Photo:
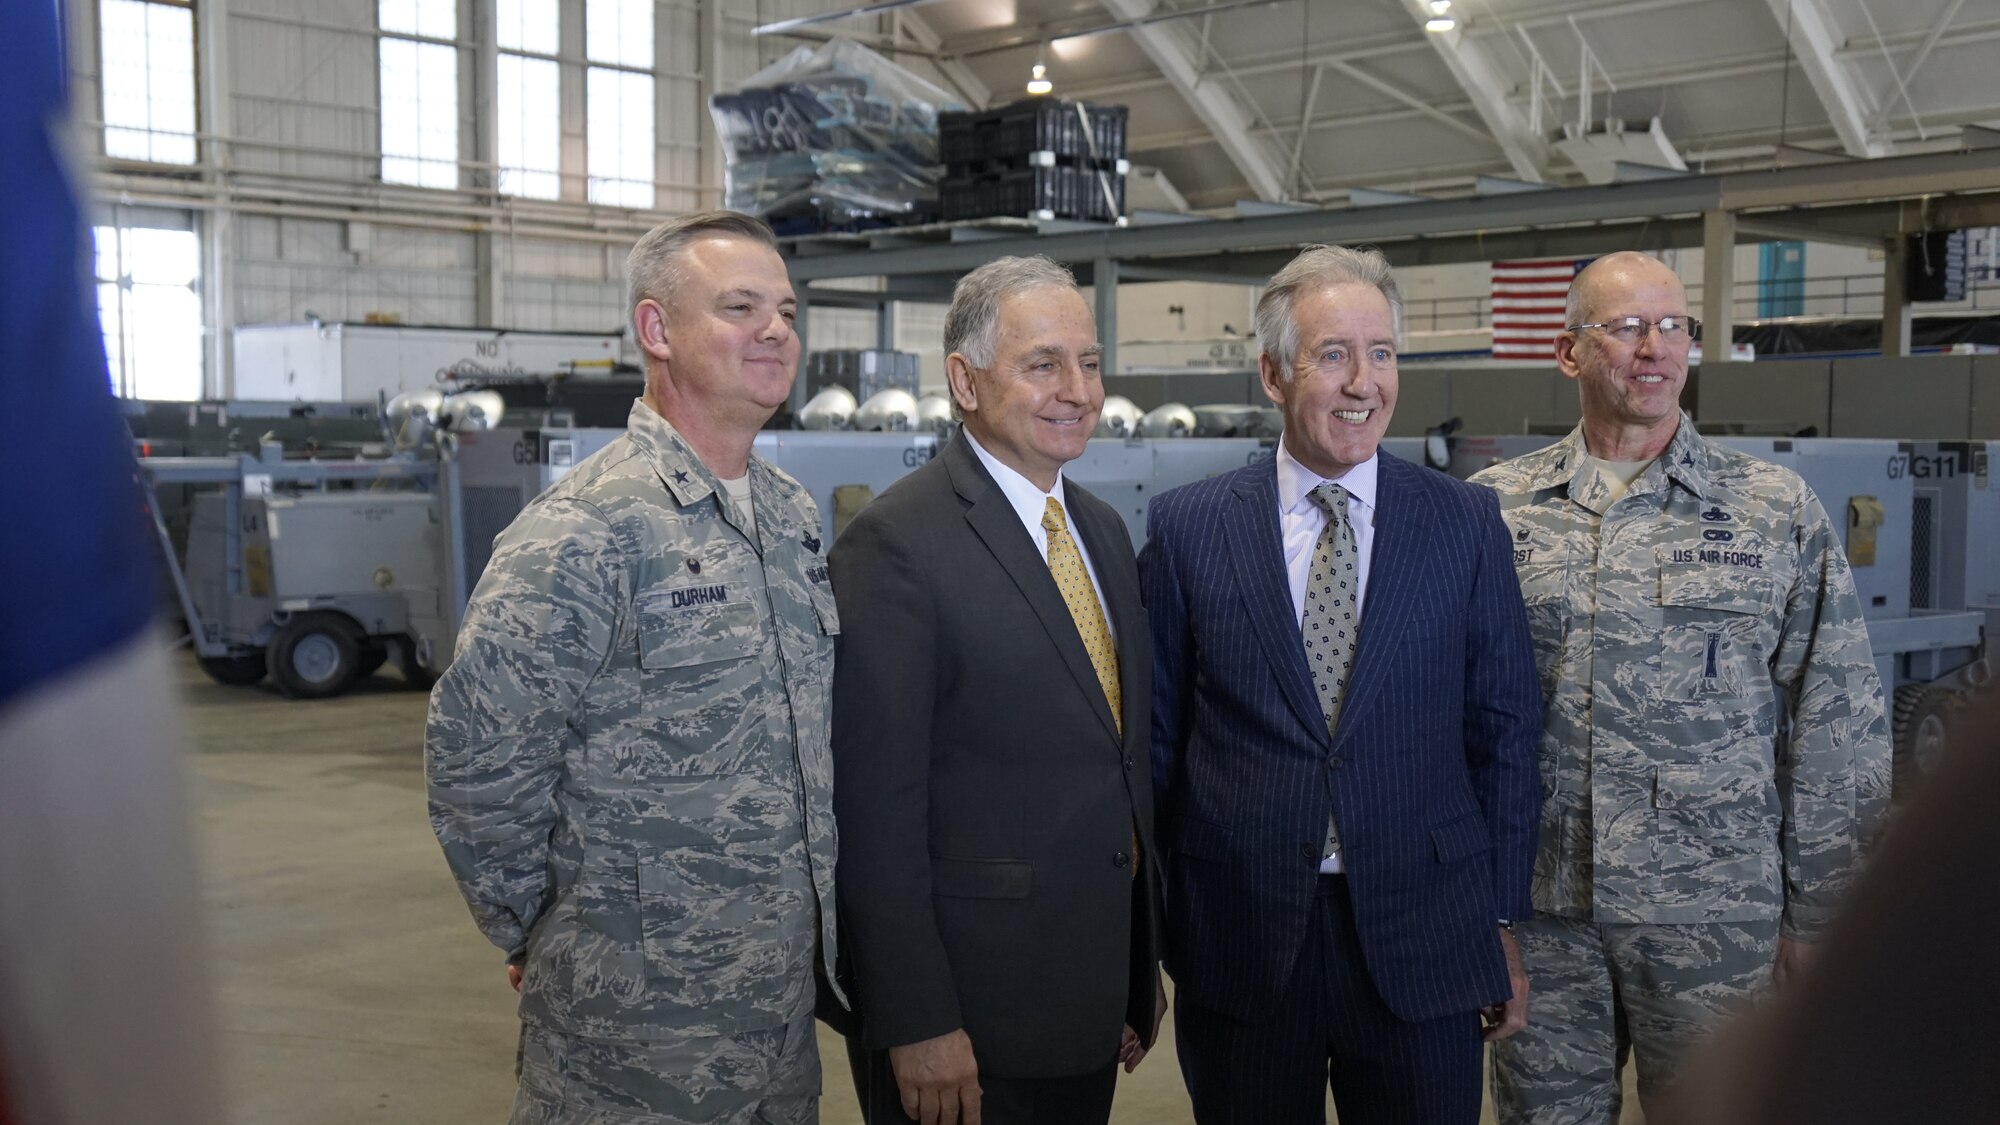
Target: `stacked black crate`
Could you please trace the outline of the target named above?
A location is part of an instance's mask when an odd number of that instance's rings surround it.
[[[1081,103],[1051,98],[1032,98],[995,109],[966,113],[947,112],[939,115],[940,156],[946,168],[940,188],[940,211],[946,221],[993,217],[1018,217],[1112,222],[1125,213],[1127,107]]]

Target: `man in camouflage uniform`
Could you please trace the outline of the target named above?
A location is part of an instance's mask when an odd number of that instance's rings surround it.
[[[667,222],[642,238],[628,261],[634,325],[648,377],[625,434],[533,501],[502,535],[469,605],[453,663],[433,692],[426,744],[432,822],[453,872],[485,935],[505,952],[523,1023],[514,1123],[640,1121],[726,1123],[815,1121],[821,1080],[813,1024],[815,954],[833,964],[835,839],[827,733],[832,641],[838,630],[815,506],[801,485],[750,452],[758,428],[789,395],[801,346],[792,325],[797,303],[768,227],[747,216],[712,211]]]
[[[1527,1031],[1494,1047],[1494,1100],[1501,1123],[1610,1123],[1618,1118],[1622,1062],[1636,1053],[1640,1096],[1650,1112],[1688,1046],[1723,1014],[1801,969],[1855,865],[1859,842],[1886,806],[1890,746],[1880,687],[1854,586],[1838,537],[1818,499],[1794,472],[1705,441],[1677,406],[1695,330],[1678,277],[1654,258],[1616,253],[1577,274],[1556,353],[1562,372],[1579,383],[1583,422],[1560,444],[1485,470],[1472,478],[1499,491],[1531,623],[1546,706],[1542,751],[1543,813],[1533,888],[1536,916],[1516,929],[1533,992]]]

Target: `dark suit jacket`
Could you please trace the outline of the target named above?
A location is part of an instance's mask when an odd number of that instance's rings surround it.
[[[969,444],[955,436],[935,459],[887,490],[860,512],[832,548],[830,563],[840,618],[832,705],[840,908],[866,1046],[877,1049],[920,1041],[964,1027],[983,1073],[1026,1078],[1078,1075],[1112,1061],[1124,1025],[1151,1033],[1157,890],[1147,749],[1151,648],[1129,537],[1115,511],[1073,483],[1065,483],[1065,506],[1096,571],[1119,650],[1124,715],[1122,740],[1079,635],[1042,555]]]
[[[1355,665],[1335,735],[1330,736],[1303,653],[1283,560],[1274,459],[1164,493],[1152,503],[1141,580],[1156,640],[1153,765],[1167,884],[1166,963],[1182,996],[1208,1009],[1246,1018],[1274,1002],[1303,947],[1328,813],[1335,810],[1363,958],[1380,995],[1400,1018],[1414,1020],[1473,1010],[1511,995],[1495,923],[1530,916],[1529,883],[1539,806],[1537,751],[1543,706],[1509,542],[1491,492],[1381,454],[1372,556]]]

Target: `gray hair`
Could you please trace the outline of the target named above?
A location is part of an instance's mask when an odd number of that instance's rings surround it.
[[[973,367],[986,368],[994,362],[1000,303],[1007,297],[1033,289],[1059,288],[1080,292],[1070,270],[1043,255],[1003,257],[987,263],[961,278],[955,287],[944,325],[943,342],[945,354],[962,353]]]
[[[661,223],[639,239],[627,258],[628,314],[643,300],[652,299],[666,304],[682,280],[680,257],[694,242],[705,237],[733,237],[749,239],[777,251],[777,240],[770,227],[762,219],[744,213],[722,210],[710,210],[683,215]]]
[[[1403,301],[1387,258],[1374,247],[1358,249],[1332,245],[1310,245],[1273,276],[1257,300],[1253,321],[1263,354],[1270,356],[1288,381],[1292,376],[1292,362],[1299,348],[1298,329],[1293,315],[1298,299],[1307,292],[1338,284],[1370,284],[1379,290],[1390,305],[1394,336],[1400,341],[1403,327]]]

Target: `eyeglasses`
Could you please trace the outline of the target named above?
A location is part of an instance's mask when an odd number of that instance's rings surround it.
[[[1701,339],[1701,322],[1690,316],[1669,315],[1653,322],[1640,317],[1630,316],[1603,322],[1571,325],[1564,331],[1575,332],[1587,329],[1599,329],[1624,345],[1635,345],[1645,338],[1653,328],[1657,327],[1664,342],[1674,345],[1684,345]]]

